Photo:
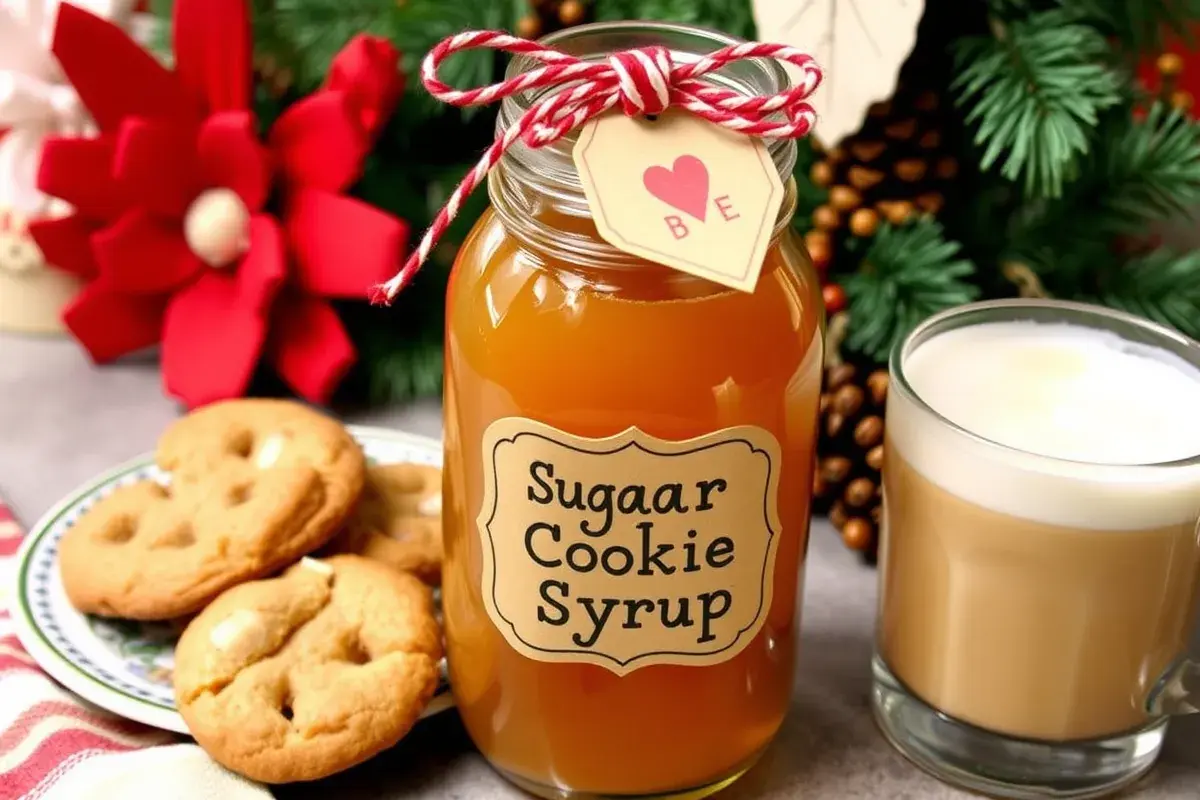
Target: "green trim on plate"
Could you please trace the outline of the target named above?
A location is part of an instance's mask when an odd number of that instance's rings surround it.
[[[153,458],[142,456],[110,470],[59,503],[38,521],[22,543],[18,556],[20,566],[15,600],[27,629],[58,659],[60,663],[91,683],[131,701],[159,710],[177,713],[177,707],[148,700],[128,694],[94,676],[79,666],[56,647],[35,622],[27,602],[28,576],[31,564],[30,554],[34,548],[69,510],[88,496],[101,488],[130,474],[154,465]]]

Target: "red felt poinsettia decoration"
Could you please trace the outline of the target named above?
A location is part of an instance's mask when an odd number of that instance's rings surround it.
[[[61,7],[53,51],[101,130],[97,139],[51,139],[44,148],[39,178],[40,188],[74,205],[72,216],[36,225],[31,232],[48,257],[79,274],[97,276],[64,312],[64,323],[98,363],[160,341],[165,391],[191,407],[244,394],[255,369],[264,358],[301,397],[324,403],[355,359],[355,349],[328,299],[364,297],[365,289],[393,273],[407,241],[407,225],[387,213],[345,195],[403,88],[395,50],[386,40],[360,35],[337,56],[323,88],[288,107],[262,139],[251,107],[251,49],[249,15],[244,0],[176,0],[173,23],[175,71],[165,69],[115,25],[65,3]]]

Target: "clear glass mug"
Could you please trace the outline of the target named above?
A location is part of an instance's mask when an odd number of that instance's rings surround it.
[[[1186,658],[1200,591],[1200,453],[1167,463],[1121,465],[1084,463],[1027,452],[990,441],[937,413],[910,383],[907,367],[918,349],[946,331],[995,322],[1066,323],[1106,332],[1169,353],[1200,370],[1200,344],[1169,329],[1120,312],[1076,303],[1015,300],[971,304],[936,315],[917,328],[891,355],[884,478],[884,520],[879,564],[880,598],[872,699],[875,716],[887,739],[913,762],[946,781],[994,796],[1026,798],[1103,796],[1133,782],[1151,767],[1160,753],[1169,715],[1195,712],[1200,704],[1200,666]]]

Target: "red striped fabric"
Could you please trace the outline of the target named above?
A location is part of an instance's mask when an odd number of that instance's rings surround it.
[[[0,653],[0,676],[9,671],[17,671],[21,670],[39,672],[38,668],[34,664],[27,660],[20,657],[9,654]]]
[[[50,700],[33,704],[19,715],[6,729],[0,732],[0,760],[23,744],[36,726],[49,719],[62,720],[65,724],[82,723],[92,727],[98,731],[127,738],[136,736],[143,731],[134,723],[109,717],[101,717],[73,702]]]
[[[10,583],[0,588],[0,800],[37,800],[82,764],[97,756],[166,743],[173,740],[161,732],[120,718],[83,703],[43,673],[21,646],[14,632],[5,593],[11,591]],[[7,505],[0,499],[0,579],[7,581],[11,579],[13,557],[18,550],[23,533]]]
[[[84,758],[71,758],[75,756],[94,757],[98,755],[122,752],[137,749],[138,745],[125,745],[103,735],[77,729],[66,728],[55,732],[37,743],[36,749],[15,769],[0,774],[0,797],[28,800],[27,793],[36,787],[42,792],[48,791],[52,785],[46,778],[50,777],[60,781],[66,772],[56,769],[70,758],[72,767],[83,763]]]
[[[6,504],[0,499],[0,557],[11,556],[15,554],[20,545],[23,532]]]

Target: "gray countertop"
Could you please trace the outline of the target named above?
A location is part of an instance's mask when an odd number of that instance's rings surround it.
[[[807,800],[947,800],[969,796],[939,784],[894,753],[877,733],[870,716],[867,694],[875,595],[875,573],[843,548],[826,522],[814,523],[804,597],[802,648],[791,713],[761,762],[721,797],[730,800],[803,797]],[[151,359],[93,368],[73,343],[63,340],[18,338],[0,333],[0,491],[23,522],[31,522],[67,491],[116,462],[153,449],[156,436],[180,411],[161,394],[158,372]],[[472,747],[454,711],[421,723],[399,746],[364,765],[317,784],[279,789],[281,798],[459,798],[477,800],[526,797],[494,774]],[[1162,761],[1128,797],[1132,800],[1180,800],[1200,797],[1200,715],[1173,724]],[[382,425],[437,437],[440,431],[440,408],[434,401],[353,416],[352,421]]]

